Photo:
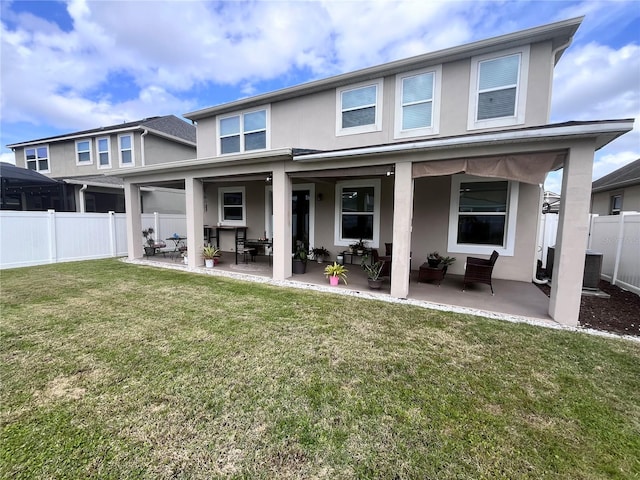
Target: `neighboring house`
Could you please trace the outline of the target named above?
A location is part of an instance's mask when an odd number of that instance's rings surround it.
[[[559,213],[560,201],[560,196],[556,193],[549,191],[544,192],[543,200],[542,213],[555,213],[555,214]]]
[[[592,183],[591,206],[591,213],[601,215],[616,215],[623,211],[633,211],[640,212],[640,159],[631,163],[614,171]]]
[[[14,151],[16,165],[62,181],[66,184],[67,197],[53,198],[51,203],[56,210],[96,212],[125,212],[123,182],[117,175],[132,168],[196,158],[196,131],[194,126],[172,115],[168,115],[62,135],[7,145]],[[184,213],[183,190],[180,190],[179,201],[176,201],[176,191],[160,186],[144,190],[141,194],[144,212],[159,211],[165,213]],[[104,176],[108,172],[117,176]],[[42,205],[40,209],[46,209],[51,207]]]
[[[292,276],[292,251],[297,240],[311,246],[324,246],[335,255],[360,238],[376,249],[392,242],[391,295],[402,299],[408,296],[410,268],[417,268],[431,250],[460,258],[448,271],[463,274],[466,255],[489,256],[494,249],[501,253],[493,275],[502,279],[530,282],[535,273],[537,232],[543,194],[541,186],[547,173],[563,166],[564,170],[554,276],[548,314],[558,322],[576,326],[579,312],[594,152],[633,128],[633,119],[571,122],[549,125],[553,70],[582,21],[581,17],[372,67],[188,113],[185,117],[198,123],[197,159],[178,163],[132,168],[124,172],[129,258],[142,258],[140,207],[136,200],[142,188],[157,185],[185,187],[188,251],[200,253],[203,243],[202,226],[246,227],[248,238],[273,237],[273,279],[282,280]],[[230,232],[221,232],[220,245],[228,251]],[[191,268],[201,264],[200,255],[188,255]]]

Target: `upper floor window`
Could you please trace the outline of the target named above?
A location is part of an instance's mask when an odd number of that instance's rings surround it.
[[[495,249],[502,255],[513,255],[515,242],[515,231],[519,183],[505,180],[495,180],[464,175],[454,175],[452,178],[451,205],[449,225],[448,251],[455,252],[481,254],[490,254]]]
[[[525,122],[525,111],[529,56],[529,46],[503,52],[499,57],[493,54],[473,58],[471,64],[471,87],[469,109],[468,129],[489,128],[521,124]]]
[[[439,132],[439,114],[441,66],[433,68],[399,75],[396,78],[395,138],[435,134]]]
[[[111,166],[110,151],[110,141],[108,137],[103,138],[98,138],[96,141],[97,146],[98,164],[98,168],[108,168]]]
[[[134,160],[133,141],[133,134],[123,134],[118,136],[119,146],[119,156],[120,166],[133,166],[135,162]]]
[[[49,151],[47,145],[43,145],[41,146],[25,148],[25,152],[26,168],[37,171],[41,173],[50,173],[49,164]]]
[[[622,202],[623,198],[621,194],[615,194],[610,197],[610,210],[609,214],[612,215],[619,215],[622,210]]]
[[[225,154],[238,153],[256,150],[263,150],[268,148],[268,109],[260,109],[220,118],[218,127],[220,154]]]
[[[245,187],[223,187],[218,189],[218,216],[219,220],[222,225],[227,225],[245,226],[246,220]]]
[[[88,140],[78,140],[75,142],[76,152],[76,164],[81,165],[91,164],[92,160],[91,141],[87,139]]]
[[[336,197],[335,236],[334,240],[336,245],[346,246],[358,240],[368,241],[370,246],[377,248],[379,241],[380,207],[380,179],[373,180],[358,180],[338,182],[336,186]]]
[[[338,89],[336,98],[337,104],[336,108],[338,115],[336,129],[336,135],[344,135],[371,132],[381,130],[382,89],[383,83],[382,78],[372,83],[359,84],[355,86],[351,86]]]

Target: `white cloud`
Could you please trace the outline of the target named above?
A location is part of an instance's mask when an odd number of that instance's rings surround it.
[[[0,162],[10,163],[15,165],[15,156],[13,152],[2,152],[4,153],[0,153]]]

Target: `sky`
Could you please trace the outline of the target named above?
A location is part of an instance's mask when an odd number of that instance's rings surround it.
[[[640,157],[640,0],[628,1],[356,1],[154,1],[150,0],[54,1],[0,0],[1,36],[0,65],[0,160],[13,162],[13,153],[5,145],[154,116],[173,114],[180,117],[187,112],[366,67],[579,16],[586,16],[571,45],[555,68],[551,121],[635,119],[635,129],[596,153],[594,167],[594,180]],[[560,192],[561,173],[552,173],[545,184],[547,190]]]

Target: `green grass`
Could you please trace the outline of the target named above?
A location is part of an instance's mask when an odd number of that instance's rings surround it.
[[[137,266],[106,260],[10,270],[1,273],[0,477],[5,478],[317,478],[555,479],[640,478],[640,343],[508,323],[393,304]]]

